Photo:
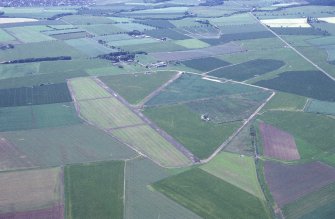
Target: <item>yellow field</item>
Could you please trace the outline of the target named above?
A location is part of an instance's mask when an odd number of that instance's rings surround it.
[[[70,80],[70,84],[74,92],[76,101],[77,100],[83,100],[99,98],[110,97],[112,96],[109,92],[97,84],[93,79],[87,77],[85,78],[78,78],[72,79]]]
[[[113,130],[112,134],[120,140],[130,145],[150,158],[159,163],[163,166],[167,167],[171,167],[186,166],[192,162],[187,158],[169,142],[161,136],[154,130],[150,126],[145,125],[145,126],[132,127],[128,128]]]
[[[300,27],[307,28],[311,27],[307,22],[307,18],[290,18],[286,19],[271,19],[261,20],[262,23],[270,27]]]
[[[143,123],[143,121],[134,113],[115,98],[111,96],[111,98],[91,100],[79,101],[80,111],[81,116],[90,122],[94,123],[96,125],[101,128],[106,129],[134,125]]]

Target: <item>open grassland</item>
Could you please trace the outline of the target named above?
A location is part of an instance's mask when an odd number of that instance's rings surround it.
[[[77,124],[81,123],[81,120],[77,116],[76,111],[72,103],[59,103],[55,104],[49,104],[29,106],[11,107],[6,107],[0,108],[0,131],[11,131],[52,127],[65,126]]]
[[[280,68],[286,64],[283,61],[267,59],[255,59],[257,60],[252,60],[247,62],[235,65],[229,66],[210,72],[209,75],[218,77],[231,79],[239,81],[243,81],[248,79],[274,71]]]
[[[10,144],[3,149],[2,156],[7,157],[12,162],[20,162],[23,158],[28,167],[33,166],[46,167],[76,163],[91,162],[105,160],[116,160],[129,158],[135,155],[135,152],[130,149],[126,146],[120,143],[107,134],[88,125],[74,125],[72,126],[60,127],[56,128],[27,130],[28,131],[6,132],[1,133],[1,137],[5,138]],[[4,165],[1,169],[7,169]],[[21,153],[12,153],[17,151]]]
[[[82,100],[94,99],[111,97],[111,94],[106,90],[97,84],[93,79],[89,78],[76,78],[70,80],[70,85],[74,93],[75,99],[79,101]]]
[[[65,43],[62,41],[52,40],[54,41],[48,41],[35,43],[31,43],[15,45],[15,48],[9,50],[1,51],[0,56],[0,60],[3,61],[8,61],[20,59],[33,58],[51,57],[64,56],[71,56],[72,58],[77,57],[81,57],[84,55],[78,51]]]
[[[5,31],[6,30],[0,29],[0,42],[4,42],[11,41],[15,40],[15,38]]]
[[[111,76],[99,77],[106,85],[110,87],[129,102],[129,103],[133,104],[137,104],[157,88],[166,82],[176,74],[176,72],[160,72],[148,74],[130,74]]]
[[[305,107],[304,111],[307,112],[330,115],[335,115],[335,104],[334,102],[330,102],[314,100],[310,100],[307,104],[306,109]]]
[[[263,143],[263,152],[266,157],[271,157],[276,159],[285,160],[296,160],[300,159],[300,156],[295,143],[294,137],[290,134],[273,126],[269,125],[265,123],[260,123],[259,125],[259,129],[262,137]]]
[[[204,72],[210,71],[214,69],[229,65],[230,63],[227,62],[217,58],[212,57],[209,57],[205,58],[195,59],[184,61],[181,63],[188,67]]]
[[[136,125],[144,123],[140,118],[124,105],[120,101],[115,98],[106,98],[108,99],[85,100],[79,101],[80,115],[86,120],[91,123],[95,124],[95,125],[104,129],[108,129]]]
[[[334,208],[333,208],[335,201],[335,184],[333,183],[324,187],[317,191],[304,196],[296,201],[284,206],[283,211],[285,218],[291,219],[298,218],[306,218],[304,219],[313,218],[322,218],[329,219],[333,218],[334,214]]]
[[[313,159],[333,154],[334,146],[333,142],[335,142],[335,136],[332,134],[335,127],[335,123],[334,119],[325,116],[308,113],[297,112],[271,111],[272,112],[267,112],[258,117],[260,119],[264,121],[293,135],[295,139],[300,155],[302,159]]]
[[[307,98],[300,96],[292,94],[280,92],[277,92],[275,96],[269,101],[263,109],[264,110],[286,110],[290,111],[302,110],[306,104]]]
[[[290,72],[285,72],[281,74],[277,77],[273,79],[259,81],[255,84],[257,85],[281,91],[295,94],[303,96],[309,97],[320,100],[329,101],[335,101],[335,82],[333,81],[321,72],[317,71],[292,71]]]
[[[205,98],[211,98],[220,96],[224,95],[243,94],[247,93],[258,92],[259,89],[249,86],[233,83],[228,82],[224,83],[219,83],[203,79],[199,76],[188,74],[184,74],[173,83],[168,86],[157,96],[156,96],[147,103],[148,106],[156,105],[160,105],[171,104],[181,102],[188,101]]]
[[[200,40],[196,39],[187,39],[185,40],[179,40],[175,41],[175,43],[189,49],[197,49],[204,48],[209,46],[210,45]]]
[[[66,218],[112,218],[119,219],[123,218],[124,182],[124,161],[110,161],[110,162],[68,166],[64,168],[66,207]]]
[[[238,14],[227,17],[225,16],[217,18],[212,18],[208,19],[210,22],[214,24],[219,26],[228,25],[235,24],[233,25],[246,24],[254,24],[258,22],[248,13],[244,13],[242,14]]]
[[[51,169],[46,169],[22,171],[8,172],[0,174],[0,190],[1,194],[0,203],[0,209],[1,213],[13,213],[44,209],[62,205],[63,199],[63,193],[62,170],[59,168],[53,168]],[[0,215],[3,218],[1,214]]]
[[[54,103],[71,102],[72,100],[71,96],[66,83],[61,83],[57,84],[53,84],[41,86],[27,87],[14,88],[4,89],[0,89],[0,107],[24,106],[27,105],[37,105]]]
[[[172,40],[184,40],[189,39],[191,38],[181,33],[174,29],[153,29],[155,30],[151,30],[145,31],[145,34],[154,38],[160,39],[166,37],[164,38],[168,38]]]
[[[267,182],[270,190],[275,200],[279,207],[282,207],[297,200],[310,193],[318,190],[325,186],[330,184],[335,181],[335,168],[326,165],[319,162],[315,162],[304,164],[288,165],[267,161],[264,166],[265,176]]]
[[[25,27],[14,27],[10,28],[6,28],[6,31],[15,37],[20,41],[24,43],[30,43],[37,42],[54,40],[53,38],[44,34],[43,34],[37,30],[33,29],[35,28]]]
[[[224,124],[218,124],[202,121],[200,115],[188,109],[188,107],[184,105],[175,105],[171,106],[145,108],[144,114],[159,126],[187,148],[196,156],[201,159],[207,158],[209,156],[241,125],[241,122],[237,122]]]
[[[215,218],[255,218],[259,219],[264,218],[270,218],[268,211],[264,202],[252,195],[206,172],[200,169],[194,169],[169,178],[168,178],[153,184],[154,188],[173,200],[195,212],[197,214],[202,217],[210,219]],[[204,189],[204,185],[206,185],[206,189]]]
[[[138,39],[132,39],[120,40],[109,42],[108,41],[108,45],[117,47],[128,46],[141,44],[141,45],[145,46],[145,44],[154,43],[158,42],[157,41],[156,39],[150,38],[140,38]]]
[[[168,167],[175,167],[188,165],[192,162],[187,158],[171,143],[164,138],[157,132],[149,126],[145,125],[145,126],[130,127],[126,128],[112,130],[112,135],[146,155],[153,160],[161,165]]]
[[[116,51],[114,50],[106,47],[91,39],[86,38],[82,38],[80,39],[76,39],[66,40],[65,42],[70,46],[74,48],[79,51],[80,51],[88,56],[93,57],[95,57],[99,55],[105,54]]]
[[[102,36],[112,34],[125,33],[127,32],[123,29],[119,27],[118,27],[114,24],[95,24],[93,25],[85,25],[79,26],[80,28],[85,30],[90,33],[96,36]]]
[[[208,163],[200,167],[203,170],[221,179],[226,181],[231,184],[263,200],[264,200],[264,196],[259,184],[257,177],[256,168],[254,160],[252,157],[244,156],[239,154],[235,154],[226,152],[222,152]]]
[[[150,186],[153,183],[163,179],[171,175],[170,171],[157,165],[148,159],[142,158],[138,158],[127,162],[126,161],[125,176],[125,213],[124,217],[129,219],[146,218],[172,218],[195,219],[200,219],[200,217],[177,203],[159,193],[159,192],[153,190]]]

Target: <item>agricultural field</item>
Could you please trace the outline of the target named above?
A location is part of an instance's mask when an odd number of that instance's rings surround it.
[[[106,85],[110,87],[129,102],[129,103],[134,104],[138,104],[146,97],[152,92],[160,86],[176,75],[176,72],[170,71],[172,72],[156,72],[148,74],[128,74],[112,76],[104,76],[100,78]]]
[[[255,59],[257,60],[252,60],[247,62],[235,65],[229,66],[210,72],[209,75],[217,77],[231,79],[239,81],[243,81],[248,79],[274,71],[280,68],[286,64],[283,61],[267,59]]]
[[[1,210],[0,217],[3,218],[13,217],[22,218],[26,218],[30,215],[37,215],[33,218],[63,218],[63,193],[62,170],[59,168],[53,168],[49,169],[39,169],[23,171],[1,173],[0,182],[1,197],[0,202]]]
[[[153,184],[154,189],[160,192],[184,206],[184,207],[188,208],[200,216],[206,218],[269,218],[270,216],[263,201],[252,195],[200,169],[193,169],[177,175],[157,182]],[[203,189],[203,185],[206,185],[206,189]]]
[[[2,145],[2,156],[6,158],[10,164],[10,166],[4,164],[0,167],[2,171],[17,165],[21,166],[30,167],[34,166],[43,167],[58,166],[68,164],[99,161],[104,160],[117,160],[130,158],[134,156],[135,152],[123,144],[117,141],[108,134],[88,125],[82,124],[69,126],[43,129],[36,129],[12,132],[1,132],[0,137],[6,139],[6,144]]]
[[[267,161],[264,167],[265,173],[265,177],[268,184],[271,192],[275,200],[279,207],[283,207],[285,205],[295,201],[307,194],[314,192],[320,189],[325,186],[335,182],[335,168],[326,165],[319,162],[315,162],[304,164],[288,165]]]
[[[64,170],[64,183],[66,200],[65,205],[67,218],[90,218],[94,217],[103,218],[108,218],[112,215],[112,218],[120,219],[123,218],[124,180],[124,161],[112,161],[108,162],[79,165],[66,166]]]
[[[247,0],[182,0],[33,0],[1,0],[0,8],[0,219],[124,218],[131,219],[171,218],[194,219],[286,218],[290,219],[315,218],[335,218],[335,135],[335,6],[330,0]]]
[[[270,125],[263,123],[259,123],[259,127],[263,142],[263,147],[264,156],[273,158],[281,160],[296,160],[300,159],[300,156],[296,146],[296,144],[293,136],[288,133]]]
[[[72,99],[66,83],[60,83],[58,84],[42,85],[38,86],[28,87],[13,88],[7,89],[0,89],[0,107],[8,107],[16,106],[35,105],[55,103],[70,102],[72,101]]]
[[[258,182],[255,163],[253,158],[237,154],[229,153],[225,152],[221,152],[218,156],[208,163],[200,167],[203,170],[231,184],[259,198],[264,200],[264,196],[262,191]]]

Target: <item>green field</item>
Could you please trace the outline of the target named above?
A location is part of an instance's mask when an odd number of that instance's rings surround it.
[[[168,52],[183,50],[186,50],[186,48],[180,45],[175,44],[173,41],[164,41],[160,42],[151,43],[132,45],[126,46],[122,46],[122,50],[123,49],[126,51],[135,52],[140,51],[144,51],[149,53],[165,51]]]
[[[241,122],[237,122],[224,124],[218,124],[202,121],[199,114],[193,112],[184,105],[175,105],[171,106],[145,108],[144,114],[159,126],[187,148],[196,156],[201,159],[207,158],[211,154],[241,125]]]
[[[335,115],[335,104],[334,102],[330,102],[314,100],[310,100],[306,107],[304,111],[307,112],[317,113],[329,115]]]
[[[227,62],[217,58],[211,57],[206,58],[195,59],[184,61],[181,63],[188,67],[204,72],[205,72],[218,68],[229,65],[230,63]]]
[[[101,128],[106,129],[142,124],[144,122],[140,118],[124,105],[120,101],[115,98],[106,98],[108,99],[85,100],[79,101],[80,112],[81,116],[91,123],[92,123]]]
[[[153,91],[165,82],[169,80],[172,76],[176,74],[176,72],[160,72],[148,74],[128,74],[113,76],[106,76],[100,78],[104,83],[110,87],[129,102],[129,103],[134,104],[138,104],[141,100],[147,96]]]
[[[153,184],[153,186],[156,190],[161,192],[168,197],[174,200],[180,204],[193,211],[200,216],[207,219],[216,218],[255,218],[259,219],[264,218],[271,218],[264,202],[252,195],[206,172],[200,169],[194,169],[163,180]]]
[[[306,219],[319,218],[329,219],[333,218],[335,213],[333,208],[335,201],[335,183],[328,185],[317,191],[302,197],[296,201],[285,206],[284,205],[283,212],[286,219],[302,218]]]
[[[102,36],[112,34],[124,33],[127,32],[123,29],[119,27],[118,27],[114,24],[95,24],[93,25],[85,25],[79,26],[80,28],[85,30],[90,33],[97,36]]]
[[[0,108],[0,131],[9,131],[31,129],[51,127],[65,126],[77,124],[83,122],[77,117],[75,109],[72,103],[58,103],[56,104],[50,104],[29,106],[13,107],[8,107]]]
[[[100,98],[104,98],[111,97],[111,94],[106,90],[97,84],[97,82],[90,78],[76,78],[71,80],[70,79],[70,84],[73,90],[75,95],[75,99],[81,101],[79,100],[84,100]]]
[[[188,49],[195,49],[204,48],[209,46],[210,45],[200,40],[196,39],[187,39],[185,40],[180,40],[174,41],[175,43],[184,47]]]
[[[203,170],[241,189],[259,198],[260,199],[264,200],[264,196],[259,184],[257,177],[255,162],[253,158],[251,157],[230,153],[225,152],[221,152],[221,153],[208,163],[200,167]]]
[[[110,162],[89,164],[66,166],[64,170],[64,174],[66,203],[66,218],[109,218],[122,219],[124,206],[123,207],[124,191],[124,161],[112,161]]]
[[[2,29],[0,29],[0,42],[4,42],[11,41],[15,40],[15,38]]]
[[[319,159],[333,154],[334,149],[335,135],[332,134],[335,127],[335,120],[326,116],[300,112],[271,111],[265,113],[258,117],[260,119],[283,130],[288,132],[293,135],[297,144],[298,150],[300,154],[302,159]]]
[[[110,53],[115,51],[115,50],[108,48],[102,45],[97,42],[90,39],[84,38],[80,38],[82,39],[76,39],[66,40],[65,42],[70,46],[80,51],[88,56],[93,57],[95,57],[99,55]]]
[[[52,37],[45,35],[41,33],[33,28],[27,27],[14,27],[10,28],[7,28],[6,31],[14,36],[20,41],[24,43],[30,43],[37,42],[54,40]]]
[[[156,191],[154,191],[150,185],[171,175],[170,171],[157,165],[148,159],[142,158],[131,160],[126,162],[125,175],[126,176],[125,183],[126,183],[125,190],[125,213],[124,217],[128,219],[145,218],[172,218],[195,219],[200,219],[200,217],[177,203]]]
[[[48,167],[76,163],[91,162],[105,160],[117,160],[129,158],[135,156],[135,152],[117,141],[106,133],[87,125],[83,125],[76,125],[54,128],[36,129],[23,131],[9,132],[3,132],[0,136],[5,138],[13,144],[22,155],[26,159],[31,163],[29,166]],[[9,158],[15,161],[21,159],[19,154]]]
[[[289,111],[302,110],[306,103],[307,99],[307,98],[300,96],[292,94],[280,92],[277,92],[275,96],[269,101],[263,109],[264,110],[285,110]]]
[[[188,165],[192,162],[187,158],[173,145],[160,135],[153,129],[147,125],[141,126],[125,128],[113,130],[111,134],[123,142],[130,145],[141,152],[146,155],[157,163],[166,167],[176,167]]]

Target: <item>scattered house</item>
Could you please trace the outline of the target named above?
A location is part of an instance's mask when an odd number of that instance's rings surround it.
[[[201,116],[201,120],[206,121],[206,122],[210,121],[210,119],[208,114],[202,114]]]
[[[150,64],[150,67],[160,68],[161,67],[167,67],[167,63],[165,62],[156,62],[158,63],[154,63]]]

